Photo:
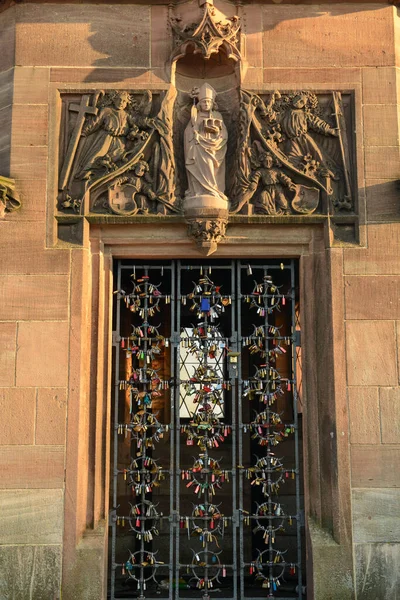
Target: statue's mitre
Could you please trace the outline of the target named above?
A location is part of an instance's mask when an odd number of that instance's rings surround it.
[[[204,83],[199,90],[198,96],[198,100],[200,101],[204,99],[210,99],[214,101],[217,94],[216,90],[209,84],[208,83]]]

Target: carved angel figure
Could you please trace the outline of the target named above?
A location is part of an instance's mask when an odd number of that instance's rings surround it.
[[[109,171],[117,162],[125,159],[128,149],[128,142],[133,140],[146,139],[147,133],[139,130],[134,118],[126,109],[130,100],[130,95],[124,91],[117,91],[112,96],[112,105],[103,107],[99,112],[98,116],[83,129],[82,135],[87,138],[80,156],[76,179],[92,179],[94,170],[104,167]]]
[[[262,213],[270,215],[290,214],[291,212],[288,201],[285,195],[284,186],[292,191],[296,191],[296,184],[284,173],[274,165],[274,159],[270,153],[260,152],[258,158],[260,167],[253,171],[250,180],[248,192],[252,196],[256,191],[260,182],[262,186],[262,190],[257,200],[254,204],[256,213]]]
[[[198,92],[198,106],[193,105],[191,119],[185,130],[184,141],[185,162],[188,180],[188,189],[185,197],[208,195],[220,199],[227,200],[225,193],[225,157],[227,149],[228,133],[221,114],[215,110],[215,102],[216,92],[209,84],[205,83]]]
[[[290,107],[281,114],[279,120],[282,131],[287,139],[285,145],[285,154],[296,167],[301,169],[304,168],[304,161],[305,157],[309,157],[323,165],[325,161],[321,150],[308,132],[312,130],[326,136],[338,136],[337,130],[332,128],[329,124],[319,117],[311,112],[309,108],[315,108],[315,104],[318,102],[314,94],[298,93],[291,100]]]

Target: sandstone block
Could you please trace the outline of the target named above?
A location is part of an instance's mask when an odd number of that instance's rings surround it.
[[[380,409],[381,419],[382,443],[387,444],[400,444],[400,387],[390,388],[384,388],[380,388]]]
[[[0,571],[3,575],[0,579],[0,598],[6,599],[17,598],[21,600],[57,600],[61,599],[60,584],[60,575],[62,567],[62,557],[61,546],[57,545],[39,546],[0,546]]]
[[[350,433],[350,439],[352,444],[376,444],[380,443],[380,432],[379,403],[378,388],[374,387],[351,387],[348,389],[349,397]]]
[[[0,238],[0,273],[5,275],[18,274],[35,275],[44,274],[69,274],[69,264],[70,258],[68,250],[44,249],[45,229],[44,223],[33,226],[28,222],[17,220],[13,222],[8,220],[2,224],[2,234]],[[35,198],[35,186],[22,186],[22,190],[27,190],[33,201]],[[12,245],[13,253],[8,251]]]
[[[12,112],[12,106],[10,105],[5,107],[0,110],[0,148],[2,149],[8,147],[11,143],[11,134]]]
[[[16,380],[18,386],[59,387],[67,386],[68,357],[68,323],[61,321],[44,321],[42,322],[23,322],[19,324],[17,343],[18,347]]]
[[[47,184],[45,180],[41,181],[37,180],[17,180],[17,188],[20,195],[21,202],[21,206],[19,210],[8,214],[7,218],[7,222],[17,222],[20,224],[25,221],[44,222],[46,213],[46,196]],[[37,268],[41,269],[44,261],[51,269],[48,259],[46,260],[45,252],[41,252],[41,260],[37,260]],[[19,262],[22,263],[18,253],[14,253],[12,257],[8,256],[8,261],[13,260],[14,264]],[[68,252],[63,252],[67,264],[68,262]],[[33,253],[33,252],[25,256],[25,260],[29,260]],[[18,240],[18,243],[22,243],[24,239],[22,235],[22,239]],[[60,261],[58,258],[55,262],[60,266]],[[42,238],[42,242],[44,239],[44,232]],[[49,257],[52,255],[50,251]],[[54,264],[54,259],[51,263]]]
[[[363,118],[364,142],[366,146],[396,146],[399,142],[399,109],[397,105],[377,104],[372,104],[363,106]]]
[[[15,363],[16,341],[16,331],[17,325],[14,323],[0,322],[0,386],[15,386]]]
[[[47,176],[47,160],[48,150],[46,146],[32,147],[18,147],[13,147],[10,160],[10,168],[14,178],[17,179],[44,180]]]
[[[50,73],[50,81],[60,83],[83,82],[115,83],[123,85],[127,87],[136,85],[140,83],[148,83],[150,79],[149,69],[141,68],[102,68],[100,67],[86,68],[53,67]]]
[[[379,179],[375,180],[369,178],[366,182],[366,192],[367,218],[368,222],[388,222],[398,219],[400,212],[398,199],[399,195],[399,185],[397,180],[383,180]]]
[[[367,67],[362,69],[363,104],[398,104],[397,93],[396,69],[393,65],[389,67]]]
[[[345,287],[346,319],[367,319],[371,320],[394,319],[400,319],[400,277],[392,276],[351,276],[345,278]],[[363,301],[359,302],[362,297]]]
[[[4,317],[10,320],[43,320],[66,319],[68,314],[67,310],[68,296],[68,279],[66,275],[39,275],[35,276],[25,275],[10,275],[1,277],[0,298],[0,303],[4,312]]]
[[[352,494],[353,500],[353,534],[355,543],[384,542],[396,543],[400,541],[400,489],[384,488],[380,488],[370,489],[364,488],[362,489],[354,489]]]
[[[346,356],[348,380],[349,385],[359,386],[366,385],[397,385],[396,351],[394,323],[390,321],[347,321],[346,326]]]
[[[15,28],[13,15],[7,15],[3,13],[2,16],[1,26],[0,49],[0,71],[5,71],[13,67],[15,63]]]
[[[48,135],[48,105],[22,105],[14,104],[12,115],[12,146],[43,146],[47,145]]]
[[[50,5],[43,11],[40,6],[30,5],[20,7],[16,32],[16,64],[23,66],[28,65],[45,66],[49,65],[68,66],[107,66],[111,67],[126,66],[149,66],[150,56],[150,6],[119,5],[117,11],[113,5]]]
[[[14,72],[12,68],[8,70],[0,73],[0,110],[11,105],[13,102],[13,92]]]
[[[35,410],[36,398],[36,391],[32,388],[0,388],[0,413],[2,416],[2,425],[0,429],[0,445],[21,445],[34,443]]]
[[[60,446],[28,446],[13,445],[9,446],[0,446],[0,468],[2,475],[0,486],[1,489],[28,489],[37,488],[41,489],[52,488],[59,489],[63,488],[64,480],[64,447]]]
[[[294,87],[304,89],[312,89],[317,85],[346,85],[350,84],[360,86],[361,82],[361,68],[343,68],[339,69],[326,67],[327,68],[285,68],[282,64],[282,68],[263,68],[263,78],[264,84],[269,85],[274,88],[274,84],[287,85],[289,90]]]
[[[245,17],[244,26],[246,49],[246,57],[249,67],[263,67],[263,11],[261,5],[247,5],[245,11]]]
[[[394,600],[398,594],[400,587],[400,544],[378,543],[380,544],[355,544],[355,557],[356,579],[357,598],[364,600]]]
[[[353,445],[351,448],[351,460],[352,486],[356,488],[394,487],[396,488],[400,487],[400,479],[398,475],[398,466],[400,463],[400,447],[392,445]]]
[[[172,39],[167,27],[166,28],[166,23],[168,23],[168,7],[164,5],[165,6],[151,6],[151,67],[163,67],[167,62],[171,53],[172,47]]]
[[[400,157],[398,145],[397,145],[385,147],[373,146],[365,148],[365,177],[379,179],[379,178],[388,179],[400,179]]]
[[[354,6],[351,11],[344,5],[331,5],[323,10],[318,5],[267,5],[263,7],[264,51],[264,66],[296,68],[304,66],[323,67],[372,66],[378,65],[388,66],[394,64],[394,41],[393,10],[389,7],[380,7]]]
[[[14,103],[19,104],[47,104],[48,102],[50,69],[43,67],[35,67],[30,66],[26,67],[15,67],[14,72]]]
[[[389,223],[385,224],[376,224],[368,226],[368,248],[364,249],[350,249],[344,250],[344,270],[346,274],[363,275],[400,275],[399,246],[400,248],[400,223]]]
[[[66,415],[66,390],[61,388],[42,388],[38,390],[36,425],[35,440],[36,444],[49,445],[47,444],[62,445],[65,443]]]
[[[63,491],[50,489],[33,489],[29,490],[0,490],[0,508],[2,516],[2,526],[0,530],[0,545],[58,544],[62,543],[63,509]]]

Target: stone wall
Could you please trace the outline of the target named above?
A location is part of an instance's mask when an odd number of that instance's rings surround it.
[[[58,90],[167,86],[166,64],[171,48],[165,5],[21,4],[5,9],[0,16],[0,174],[16,178],[23,206],[0,223],[0,412],[3,420],[0,430],[0,572],[0,599],[53,600],[60,599],[62,560],[64,565],[63,598],[97,599],[104,597],[104,518],[107,512],[107,446],[101,432],[107,430],[107,385],[105,357],[96,350],[109,342],[108,312],[103,298],[109,298],[110,257],[105,254],[101,235],[92,234],[83,248],[55,242],[53,213],[59,118]],[[354,90],[356,103],[357,174],[360,209],[361,247],[326,250],[314,274],[321,282],[330,274],[325,297],[315,285],[312,299],[305,296],[302,301],[314,303],[316,314],[324,309],[323,297],[329,298],[330,312],[316,334],[324,347],[324,322],[335,326],[332,347],[337,356],[334,389],[333,406],[338,393],[345,399],[331,421],[340,440],[339,491],[351,488],[351,502],[337,505],[338,519],[354,525],[343,535],[353,549],[356,597],[352,590],[352,567],[340,598],[394,600],[400,586],[400,492],[399,488],[400,436],[400,257],[399,156],[400,49],[398,10],[385,4],[340,3],[312,5],[252,4],[242,9],[247,69],[243,86],[260,90],[307,88],[317,90]],[[320,483],[309,476],[309,507],[317,525],[309,528],[314,558],[314,577],[310,584],[317,600],[337,598],[337,587],[320,584],[330,576],[323,565],[318,573],[318,547],[329,563],[345,526],[324,523],[318,500]],[[275,238],[270,226],[269,243],[253,241],[259,255],[302,254],[304,263],[313,258],[315,236],[289,228]],[[116,255],[132,256],[132,233],[115,229],[107,234],[117,248]],[[240,252],[236,242],[240,225],[228,231],[228,242],[218,250],[221,256]],[[191,257],[183,226],[174,230],[175,256],[182,252]],[[331,432],[310,418],[309,431],[319,431],[321,447],[329,448]],[[242,248],[245,255],[255,251],[249,235]],[[233,5],[216,1],[216,5],[232,13]],[[316,388],[320,398],[323,394],[323,377]],[[156,252],[166,253],[160,241]],[[351,482],[345,479],[349,462]],[[193,2],[181,10],[193,10]],[[310,398],[314,384],[309,380]]]

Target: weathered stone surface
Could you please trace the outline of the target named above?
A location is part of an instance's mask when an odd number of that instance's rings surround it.
[[[68,563],[63,573],[63,600],[74,600],[78,598],[84,600],[98,600],[106,596],[106,580],[104,573],[106,569],[107,541],[107,526],[103,520],[94,530],[87,530],[78,545],[76,555],[76,560],[75,564]],[[90,563],[92,569],[86,570],[83,566]]]
[[[350,439],[352,444],[375,444],[380,443],[380,432],[379,403],[378,388],[374,387],[350,387],[348,391],[349,397],[350,433]]]
[[[12,117],[13,126],[12,129],[12,138],[11,143],[15,146],[43,146],[47,145],[48,135],[48,105],[22,105],[14,104],[13,108]]]
[[[400,387],[394,388],[380,388],[380,407],[381,419],[382,443],[387,444],[400,444]],[[400,472],[399,470],[398,475],[400,480]]]
[[[21,206],[19,210],[8,214],[7,219],[7,223],[15,221],[20,224],[25,221],[32,222],[44,222],[46,213],[46,192],[47,184],[45,180],[17,180],[17,189],[20,195],[21,202]],[[60,254],[57,252],[56,256],[53,251],[47,256],[53,260],[46,260],[46,255],[44,251],[40,252],[39,258],[39,248],[36,254],[36,263],[39,270],[43,267],[44,262],[51,271],[51,265],[57,264],[60,268]],[[9,261],[15,264],[31,263],[33,251],[31,254],[25,257],[23,262],[18,254],[16,252],[12,257],[8,257]],[[65,260],[68,264],[68,253],[64,251]],[[24,245],[27,245],[24,239],[18,241]],[[54,259],[58,254],[58,260]],[[3,259],[3,263],[7,262]]]
[[[12,112],[12,106],[10,105],[5,107],[0,110],[0,148],[7,148],[11,143],[11,134]]]
[[[367,67],[362,69],[362,79],[363,101],[364,104],[398,104],[397,92],[396,69],[393,65],[389,67]]]
[[[10,444],[14,445],[30,444],[34,444],[34,421],[35,413],[36,391],[32,388],[0,388],[0,411],[2,422],[0,429],[0,444],[5,445]]]
[[[345,278],[346,319],[353,319],[379,320],[400,318],[400,277],[390,276],[353,276]]]
[[[400,588],[400,544],[383,544],[355,544],[355,551],[356,579],[357,597],[363,600],[395,600],[398,596]]]
[[[51,68],[50,81],[59,83],[82,82],[119,83],[127,87],[131,85],[134,86],[140,83],[148,83],[150,80],[150,69],[125,67],[126,68],[102,68],[100,67],[86,68],[53,67]]]
[[[41,489],[50,488],[62,488],[64,481],[64,447],[60,446],[14,446],[0,446],[0,470],[2,474],[0,485],[0,489],[26,489],[37,488]]]
[[[151,67],[162,67],[166,65],[173,47],[171,36],[166,24],[168,21],[168,8],[165,4],[164,6],[151,6]]]
[[[392,445],[362,445],[364,446],[352,445],[351,450],[352,482],[352,487],[400,487],[400,480],[398,471],[400,462],[400,447]]]
[[[10,168],[14,178],[21,179],[41,180],[46,179],[47,173],[47,162],[48,150],[46,146],[39,147],[14,147],[11,156]]]
[[[18,347],[17,362],[17,386],[56,387],[65,387],[67,383],[68,361],[68,323],[61,321],[50,321],[46,322],[25,322],[19,324],[17,343]]]
[[[35,440],[36,444],[49,445],[47,444],[63,445],[65,442],[66,416],[66,390],[61,388],[43,388],[38,390],[36,425]]]
[[[13,94],[14,72],[12,68],[8,70],[0,73],[0,110],[9,106],[13,103]]]
[[[0,386],[11,386],[15,385],[15,363],[16,341],[16,330],[17,326],[16,323],[10,323],[0,322]]]
[[[396,385],[397,381],[395,332],[394,323],[390,321],[347,321],[346,326],[346,348],[348,383],[355,386],[370,385]],[[379,343],[382,339],[385,343]]]
[[[323,529],[311,519],[308,519],[307,533],[309,542],[308,549],[312,579],[311,581],[307,581],[307,590],[310,595],[317,600],[354,600],[354,587],[352,571],[352,562],[349,555],[343,547],[337,544],[329,532]],[[330,574],[329,578],[325,577],[328,571]]]
[[[365,249],[348,249],[344,250],[344,268],[346,274],[363,275],[400,275],[399,246],[400,248],[400,223],[387,223],[383,224],[376,224],[368,226],[368,247]]]
[[[399,109],[397,105],[377,104],[363,106],[364,142],[366,146],[396,146],[399,142]]]
[[[245,19],[243,24],[243,28],[245,35],[246,50],[245,55],[249,67],[263,67],[263,11],[260,5],[255,4],[246,6],[245,15]]]
[[[303,66],[334,67],[388,65],[394,65],[394,39],[393,12],[391,8],[374,6],[370,8],[353,4],[350,11],[343,5],[332,4],[321,10],[319,6],[305,5],[267,5],[263,7],[264,49],[264,66],[277,67],[285,66],[295,68]]]
[[[395,145],[393,146],[367,146],[365,149],[365,177],[373,179],[400,179],[400,160],[399,147]]]
[[[44,249],[45,228],[44,223],[33,226],[28,222],[23,222],[16,219],[12,222],[8,220],[2,223],[2,234],[0,238],[0,271],[1,275],[24,274],[29,275],[52,274],[65,274],[69,273],[70,254],[68,250]],[[31,195],[32,202],[44,202],[44,197],[38,198],[35,194],[35,185],[29,183],[21,188]],[[43,203],[40,211],[44,211]],[[8,250],[13,247],[13,253]]]
[[[39,5],[25,5],[19,7],[16,34],[16,63],[21,66],[28,65],[45,66],[49,65],[68,66],[107,66],[111,67],[126,66],[149,66],[150,58],[150,7],[146,6],[119,5],[117,11],[113,5],[63,5],[49,4],[44,12]]]
[[[382,542],[400,542],[400,489],[386,488],[378,488],[372,489],[361,488],[353,490],[353,534],[355,543]]]
[[[15,67],[14,72],[14,103],[19,104],[47,104],[49,100],[49,91],[48,87],[50,74],[50,68],[36,67],[27,66],[29,67]]]
[[[24,275],[1,276],[0,303],[4,312],[4,318],[11,320],[29,320],[34,319],[38,320],[67,319],[67,303],[68,281],[67,277],[63,275],[53,275],[49,276],[41,275],[34,276]]]
[[[317,86],[322,84],[329,85],[342,85],[351,84],[361,86],[361,69],[357,68],[343,68],[339,69],[327,67],[325,68],[307,68],[306,66],[294,69],[292,68],[285,68],[283,64],[280,68],[263,68],[263,80],[264,84],[273,87],[286,85],[291,87],[295,86],[300,88],[307,84],[307,87]]]
[[[371,180],[369,178],[366,182],[366,194],[367,216],[368,222],[385,222],[389,225],[390,221],[396,220],[400,217],[399,196],[400,190],[398,180]]]
[[[13,67],[15,63],[15,10],[10,9],[1,13],[0,20],[0,29],[1,33],[0,40],[0,71],[5,71]]]
[[[2,517],[2,526],[0,530],[0,545],[19,544],[27,545],[34,544],[60,544],[62,540],[63,510],[63,491],[50,489],[44,490],[39,489],[35,490],[0,490],[0,509]]]
[[[61,560],[62,553],[60,545],[48,546],[0,546],[0,571],[3,575],[0,579],[0,598],[7,600],[57,600],[61,599],[60,584],[60,576],[62,567]]]

